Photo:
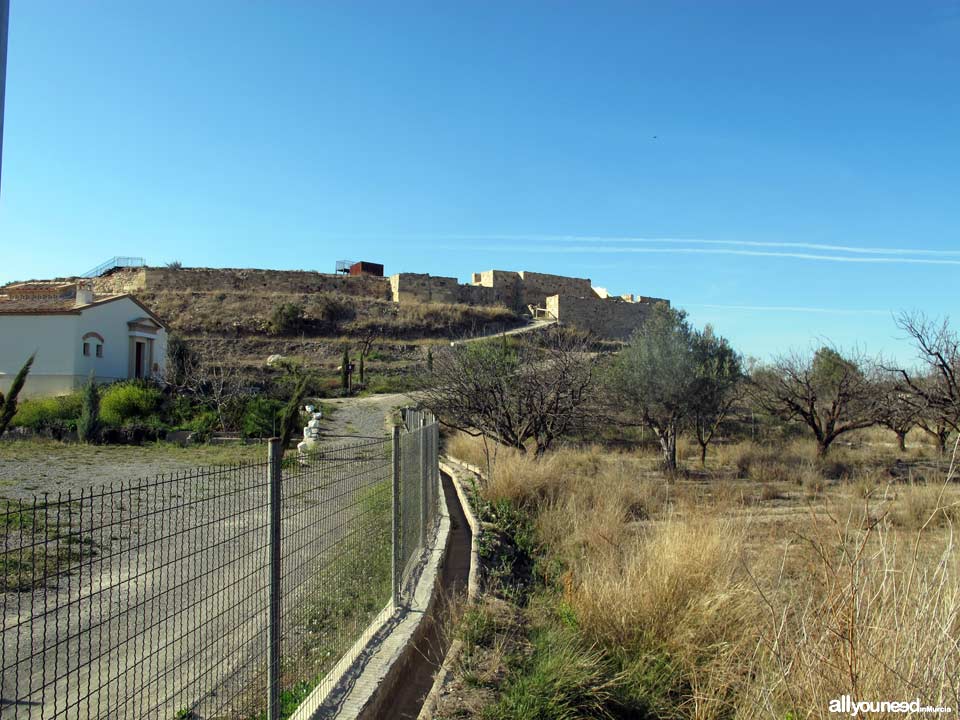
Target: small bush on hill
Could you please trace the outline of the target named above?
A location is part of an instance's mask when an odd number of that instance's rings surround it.
[[[160,408],[162,401],[162,394],[158,389],[138,381],[114,383],[104,389],[101,396],[100,411],[102,421],[106,424],[114,426],[122,426],[127,420],[140,419],[145,419],[155,414]]]
[[[270,329],[273,334],[278,335],[282,335],[293,334],[300,331],[303,327],[305,318],[303,305],[295,303],[283,303],[274,310],[270,319]]]
[[[335,323],[344,320],[351,319],[354,315],[353,309],[343,298],[331,293],[323,293],[315,296],[311,297],[308,308],[310,315],[315,318],[330,323]]]

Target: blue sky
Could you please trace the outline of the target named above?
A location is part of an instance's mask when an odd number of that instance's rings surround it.
[[[701,324],[710,322],[746,353],[761,357],[824,340],[909,358],[890,315],[904,308],[960,318],[956,281],[960,265],[960,1],[894,3],[642,2],[189,2],[12,0],[0,228],[0,281],[80,273],[112,255],[143,255],[151,263],[331,270],[340,257],[381,261],[390,272],[413,271],[460,276],[485,268],[528,269],[587,277],[612,291],[668,297]]]

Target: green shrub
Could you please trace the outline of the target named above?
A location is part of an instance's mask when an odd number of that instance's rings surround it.
[[[42,430],[50,427],[56,423],[70,423],[80,417],[82,405],[82,393],[74,393],[69,395],[53,397],[30,399],[24,400],[19,403],[11,424],[15,427],[23,427],[36,431]]]
[[[310,306],[311,316],[326,322],[335,323],[343,320],[350,319],[353,315],[353,309],[338,296],[330,293],[322,293],[311,298]]]
[[[120,426],[132,419],[145,419],[157,413],[162,402],[162,394],[158,389],[141,382],[132,381],[116,383],[105,388],[101,394],[100,411],[101,420],[107,425]]]
[[[187,429],[191,430],[195,435],[195,439],[201,441],[206,441],[214,432],[219,431],[221,427],[219,418],[216,412],[212,410],[209,410],[198,413],[187,425]]]
[[[242,433],[247,437],[272,437],[278,432],[280,425],[280,415],[284,404],[278,400],[262,397],[254,397],[247,402],[243,416],[241,426]]]
[[[294,334],[302,329],[305,317],[303,305],[295,303],[284,303],[276,308],[271,315],[270,324],[270,329],[273,334],[280,335]]]

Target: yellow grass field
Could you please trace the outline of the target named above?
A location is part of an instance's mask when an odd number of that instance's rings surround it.
[[[803,440],[770,447],[742,442],[713,449],[703,470],[693,448],[680,448],[688,471],[670,479],[659,472],[655,451],[618,452],[596,446],[562,448],[539,459],[501,448],[488,458],[480,441],[460,434],[449,439],[448,454],[491,469],[481,494],[490,502],[505,499],[529,512],[546,566],[561,568],[552,603],[564,607],[583,647],[611,659],[605,675],[616,686],[606,710],[624,705],[623,697],[635,697],[651,716],[694,718],[828,718],[830,700],[846,695],[861,700],[921,701],[925,705],[960,708],[960,562],[954,532],[960,518],[960,488],[949,462],[913,436],[902,458],[886,433],[868,430],[832,450],[826,465],[816,463],[814,445]],[[521,717],[502,702],[490,717]]]

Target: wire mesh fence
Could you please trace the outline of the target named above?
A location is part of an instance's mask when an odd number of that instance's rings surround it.
[[[412,487],[437,482],[435,424],[397,433],[396,438],[371,438],[324,447],[302,459],[280,462],[277,450],[263,462],[199,469],[142,481],[0,505],[0,586],[2,613],[0,718],[49,719],[270,719],[286,717],[336,663],[375,616],[403,599],[391,594],[401,585],[394,562],[395,546],[413,568],[425,517],[435,518],[437,511],[407,508],[407,497],[437,503],[437,488]],[[398,461],[400,452],[416,444],[420,468]],[[405,467],[407,474],[396,478],[396,466]]]
[[[436,512],[439,475],[438,464],[427,459],[437,457],[439,440],[438,425],[428,412],[417,410],[405,410],[404,420],[407,431],[399,436],[399,505],[402,529],[398,550],[398,583],[401,595],[408,594],[430,535],[438,516]]]

